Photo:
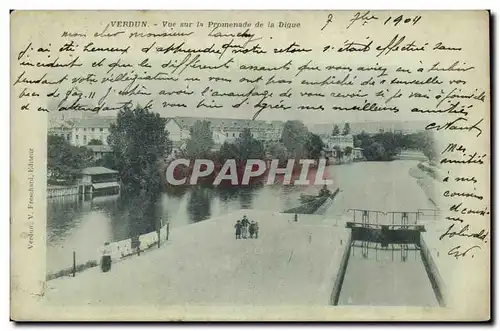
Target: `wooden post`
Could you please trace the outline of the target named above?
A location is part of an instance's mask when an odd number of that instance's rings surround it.
[[[160,227],[158,231],[157,230],[158,240],[158,248],[160,248],[161,240],[161,231],[163,227],[163,221],[164,220],[160,219]]]
[[[77,276],[76,275],[76,253],[77,252],[73,251],[73,277]]]
[[[166,239],[168,242],[169,236],[169,227],[170,223],[168,221],[167,225],[166,234]]]

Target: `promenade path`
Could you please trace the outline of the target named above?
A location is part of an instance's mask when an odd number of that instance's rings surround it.
[[[342,254],[346,246],[349,232],[344,228],[346,223],[316,215],[299,215],[299,222],[293,222],[293,215],[251,210],[243,210],[228,215],[172,230],[170,240],[162,247],[122,261],[113,265],[110,273],[102,273],[99,268],[92,268],[73,277],[59,278],[48,282],[44,300],[50,304],[79,305],[199,305],[328,305]],[[245,214],[252,220],[259,221],[260,231],[258,239],[235,240],[233,224]]]

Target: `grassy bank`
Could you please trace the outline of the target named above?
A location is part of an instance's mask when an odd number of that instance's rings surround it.
[[[432,170],[428,171],[422,169],[432,169],[427,167],[420,162],[416,167],[410,169],[409,173],[412,177],[416,179],[418,185],[421,187],[429,201],[436,207],[438,207],[437,205],[436,184],[440,183],[439,177],[436,171]]]

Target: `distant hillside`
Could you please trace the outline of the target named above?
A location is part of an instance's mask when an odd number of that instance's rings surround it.
[[[351,134],[358,134],[364,131],[367,133],[377,133],[381,131],[400,131],[406,133],[410,133],[414,132],[423,131],[426,125],[430,123],[423,121],[410,121],[406,122],[400,121],[384,121],[382,122],[355,122],[349,123],[351,130]],[[342,131],[345,123],[324,123],[320,124],[311,124],[307,125],[310,131],[319,134],[327,134],[331,132],[335,124],[339,125],[340,130]]]

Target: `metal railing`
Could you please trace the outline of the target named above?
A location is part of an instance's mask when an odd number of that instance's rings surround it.
[[[438,209],[418,209],[418,212],[423,213],[420,215],[425,216],[432,216],[435,221],[441,214],[441,211]]]
[[[356,222],[356,216],[357,214],[361,214],[361,223],[366,224],[370,224],[370,213],[375,214],[375,224],[379,224],[379,215],[384,215],[387,213],[380,211],[373,210],[353,209],[349,209],[346,211],[353,211],[353,222]]]
[[[377,210],[351,209],[348,209],[347,212],[353,211],[353,223],[359,223],[367,225],[367,226],[375,224],[377,225],[402,225],[400,226],[416,225],[420,219],[420,216],[425,216],[424,210],[412,211],[395,211],[385,212]],[[386,221],[389,214],[391,218],[389,222],[384,222],[384,224],[381,223],[381,220]]]
[[[386,252],[391,252],[391,260],[395,262],[395,253],[399,252],[400,256],[400,262],[408,262],[409,252],[414,252],[414,259],[417,260],[420,253],[420,247],[416,245],[402,244],[391,244],[386,247],[382,247],[377,243],[373,243],[362,241],[353,241],[351,244],[351,256],[357,256],[356,251],[361,250],[361,257],[364,259],[376,258],[374,260],[379,261],[379,253]],[[374,255],[370,256],[370,253]]]

